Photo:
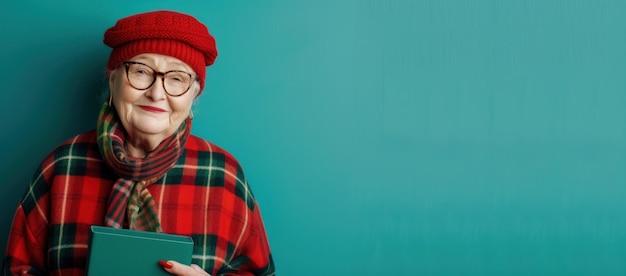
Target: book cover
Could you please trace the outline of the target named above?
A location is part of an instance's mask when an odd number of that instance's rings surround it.
[[[91,226],[87,264],[87,276],[133,275],[137,276],[148,275],[170,275],[158,264],[158,260],[171,260],[190,265],[193,248],[193,241],[190,237],[170,234],[139,231],[98,226]]]

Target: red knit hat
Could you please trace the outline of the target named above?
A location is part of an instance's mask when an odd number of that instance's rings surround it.
[[[206,26],[193,17],[185,14],[171,11],[155,11],[133,15],[121,19],[112,27],[107,30],[104,35],[104,43],[113,49],[108,60],[107,69],[112,71],[123,62],[139,54],[148,53],[160,54],[174,57],[184,62],[194,70],[200,85],[201,92],[204,88],[206,67],[212,64],[217,56],[217,52],[214,38],[209,32]]]

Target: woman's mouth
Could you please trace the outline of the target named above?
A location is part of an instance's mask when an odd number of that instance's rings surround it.
[[[161,113],[166,112],[166,110],[156,107],[153,106],[139,105],[140,108],[146,111],[156,113]]]

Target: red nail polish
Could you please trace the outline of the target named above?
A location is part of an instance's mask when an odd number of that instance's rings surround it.
[[[173,266],[173,264],[169,262],[163,260],[159,260],[159,264],[163,267],[167,269],[172,268]]]

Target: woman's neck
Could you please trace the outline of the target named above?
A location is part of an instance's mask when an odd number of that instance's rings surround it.
[[[161,135],[151,135],[141,134],[133,133],[135,134],[128,133],[126,141],[126,149],[129,155],[130,156],[136,158],[144,158],[152,151],[158,147],[161,142],[168,137]]]

